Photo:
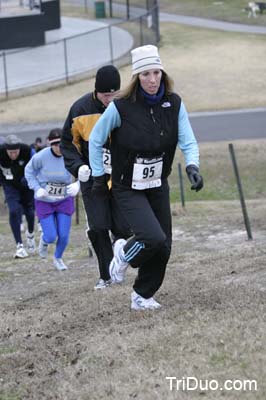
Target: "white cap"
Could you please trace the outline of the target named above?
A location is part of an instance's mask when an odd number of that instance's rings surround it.
[[[132,74],[133,76],[141,72],[142,72],[153,69],[158,69],[163,70],[163,66],[162,66],[160,57],[158,52],[158,48],[156,46],[152,45],[146,45],[136,48],[131,51],[132,59]]]

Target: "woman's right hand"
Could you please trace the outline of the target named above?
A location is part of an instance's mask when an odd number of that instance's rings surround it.
[[[46,189],[42,188],[39,188],[36,192],[36,198],[39,199],[46,197],[50,196],[49,195]]]

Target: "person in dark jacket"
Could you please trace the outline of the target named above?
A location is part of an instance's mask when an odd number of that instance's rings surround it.
[[[40,151],[41,150],[46,147],[43,143],[41,137],[36,137],[35,141],[29,146],[34,149],[36,153]]]
[[[35,151],[27,145],[22,143],[21,139],[14,135],[10,135],[6,137],[5,142],[0,147],[0,180],[3,187],[5,198],[9,211],[9,222],[16,244],[15,258],[24,258],[28,256],[28,253],[34,253],[36,248],[35,244],[34,231],[35,210],[34,209],[34,193],[28,186],[24,174],[26,164],[28,163]],[[24,247],[21,235],[20,225],[23,213],[25,215],[27,223],[28,229],[26,233],[27,247],[27,251]]]
[[[131,296],[131,309],[136,310],[156,309],[162,307],[153,297],[160,287],[163,281],[167,264],[171,253],[172,233],[168,178],[170,174],[177,146],[182,150],[185,159],[187,175],[192,185],[192,189],[198,191],[203,187],[203,180],[199,172],[199,154],[198,147],[184,104],[179,96],[173,92],[173,82],[164,70],[157,47],[152,45],[145,45],[132,50],[132,80],[128,86],[109,106],[93,128],[89,141],[89,157],[94,179],[93,190],[106,187],[102,156],[102,146],[110,135],[111,149],[113,194],[134,235],[127,240],[119,239],[114,246],[114,257],[110,265],[110,275],[113,282],[118,283],[123,282],[128,265],[139,270]]]
[[[115,240],[118,237],[128,237],[130,233],[128,227],[121,217],[111,193],[108,188],[104,193],[96,193],[92,194],[91,191],[93,181],[90,172],[90,167],[88,155],[88,141],[90,133],[95,123],[99,118],[120,88],[120,75],[118,70],[112,65],[108,65],[100,68],[96,73],[95,88],[93,92],[86,94],[77,100],[71,107],[63,128],[61,148],[66,168],[73,176],[79,179],[80,183],[82,196],[88,224],[87,235],[95,252],[98,262],[100,277],[94,288],[101,289],[108,287],[111,282],[109,272],[109,264],[113,257],[112,242],[108,231],[111,230]],[[109,147],[108,141],[104,146],[102,156],[104,160],[105,170],[105,176],[110,178],[111,168],[111,163]]]

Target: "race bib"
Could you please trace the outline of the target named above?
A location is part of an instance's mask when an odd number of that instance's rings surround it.
[[[111,154],[109,149],[103,148],[103,160],[104,172],[107,174],[111,175],[112,170],[111,161]]]
[[[1,167],[2,172],[6,180],[13,180],[14,178],[14,177],[12,173],[10,168],[7,168]]]
[[[133,171],[132,183],[131,188],[138,190],[143,190],[161,186],[161,179],[163,164],[163,160],[162,156],[150,159],[137,157],[134,164]]]
[[[50,197],[63,199],[65,197],[66,193],[66,184],[56,183],[47,183],[46,187],[45,188],[47,191]]]

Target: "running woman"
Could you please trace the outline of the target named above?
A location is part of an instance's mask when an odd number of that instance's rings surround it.
[[[68,244],[71,225],[72,214],[74,213],[74,197],[78,194],[80,186],[79,182],[72,183],[72,178],[70,173],[66,170],[60,148],[62,129],[56,128],[50,131],[48,138],[50,146],[35,154],[31,160],[27,165],[25,171],[25,176],[28,182],[29,187],[34,190],[36,213],[39,219],[42,229],[42,233],[39,244],[39,254],[42,259],[48,257],[48,245],[56,241],[53,263],[56,269],[62,271],[68,269],[62,258],[64,252]]]
[[[120,283],[124,280],[127,267],[139,268],[131,296],[131,309],[136,310],[156,309],[162,307],[153,297],[163,283],[167,264],[171,253],[172,235],[172,227],[168,177],[171,172],[177,145],[184,155],[188,178],[192,185],[191,189],[197,192],[203,188],[203,179],[199,172],[199,151],[197,142],[190,124],[185,106],[179,95],[173,91],[174,83],[164,70],[157,47],[152,45],[145,45],[132,50],[132,79],[128,86],[112,101],[93,127],[89,140],[89,157],[94,179],[93,186],[105,185],[102,149],[109,135],[111,144],[110,148],[112,163],[112,191],[120,209],[135,235],[127,240],[119,239],[114,246],[114,257],[110,265],[109,273],[113,282]]]

